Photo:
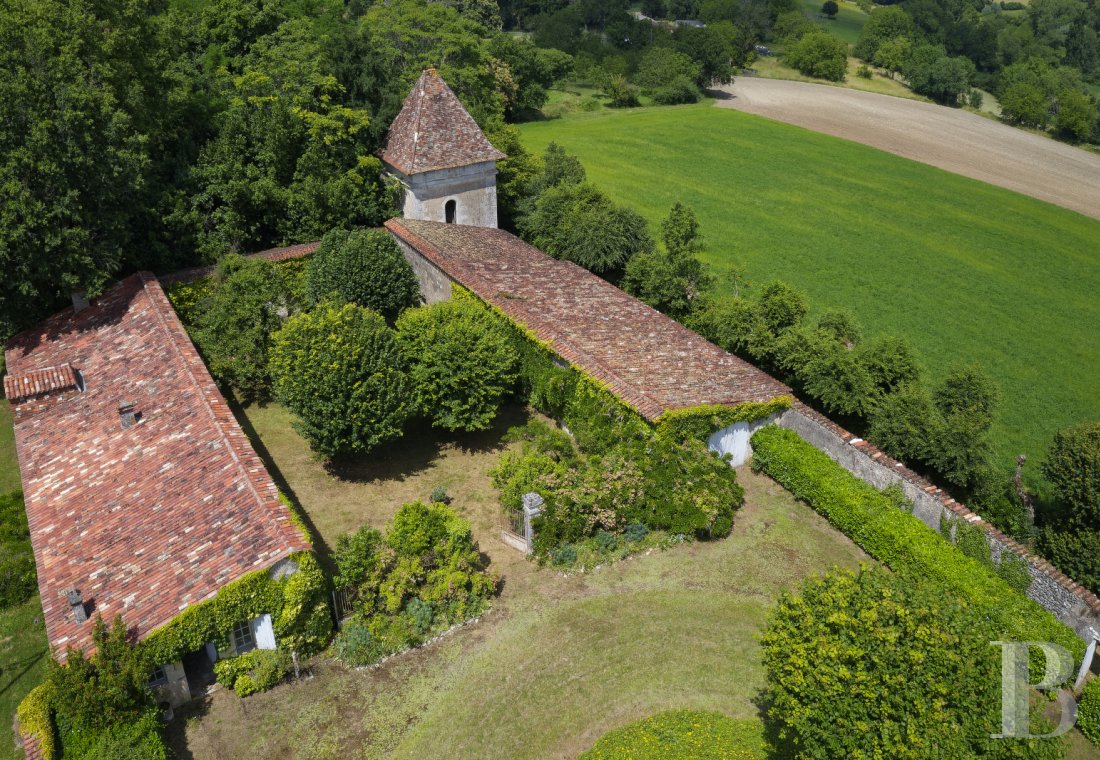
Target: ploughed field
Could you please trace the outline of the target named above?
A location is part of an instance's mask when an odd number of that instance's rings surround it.
[[[1057,206],[858,144],[745,113],[705,105],[584,113],[521,125],[525,148],[540,152],[553,140],[581,158],[592,181],[648,217],[654,232],[674,201],[693,206],[709,245],[703,259],[721,276],[736,266],[754,285],[781,278],[808,292],[815,315],[830,309],[850,309],[869,335],[884,332],[909,336],[935,381],[957,363],[980,362],[997,381],[1004,395],[994,435],[997,463],[1007,469],[1016,453],[1041,458],[1056,430],[1100,415],[1100,396],[1095,392],[1100,358],[1100,221]],[[1019,160],[1015,155],[1004,154],[1005,165]],[[720,276],[720,288],[733,288]]]

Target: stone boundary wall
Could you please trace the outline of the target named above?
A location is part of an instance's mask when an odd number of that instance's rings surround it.
[[[777,424],[792,431],[828,455],[855,476],[879,489],[896,484],[901,486],[906,496],[914,505],[913,514],[937,532],[943,518],[958,517],[984,530],[995,561],[1006,551],[1013,552],[1027,561],[1032,583],[1026,594],[1072,628],[1085,640],[1100,639],[1100,598],[1068,577],[1042,558],[1029,553],[1027,548],[1004,534],[943,491],[872,445],[848,432],[802,402],[797,402],[779,417]]]

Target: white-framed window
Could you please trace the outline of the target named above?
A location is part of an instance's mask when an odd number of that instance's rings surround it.
[[[148,683],[149,688],[154,688],[168,684],[168,678],[162,665],[154,667]]]
[[[232,638],[235,650],[238,655],[242,655],[255,649],[256,645],[255,638],[251,626],[247,620],[236,625],[232,632]]]

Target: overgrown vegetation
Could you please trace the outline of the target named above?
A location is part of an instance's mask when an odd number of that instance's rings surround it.
[[[95,619],[92,638],[96,653],[88,660],[80,650],[67,648],[65,665],[51,663],[43,694],[45,698],[36,707],[47,715],[42,727],[49,731],[47,742],[53,738],[52,726],[56,726],[56,752],[62,758],[142,757],[154,760],[167,757],[167,749],[161,736],[162,720],[153,695],[148,686],[152,665],[135,646],[121,618],[116,615],[109,628],[98,615]]]
[[[570,437],[538,421],[510,431],[511,437],[524,443],[519,451],[506,453],[493,472],[494,484],[501,492],[502,507],[518,513],[524,493],[536,492],[546,500],[542,513],[535,521],[534,553],[544,562],[571,567],[593,542],[597,556],[610,556],[621,548],[646,548],[644,541],[651,531],[696,538],[722,538],[732,530],[734,514],[743,502],[743,492],[727,462],[708,451],[701,441],[659,438],[642,429],[623,431],[621,439],[609,448],[585,449],[574,445]]]
[[[336,586],[354,590],[356,598],[354,615],[346,622],[333,644],[337,656],[348,665],[362,666],[419,644],[455,624],[484,613],[499,587],[499,579],[487,572],[468,522],[442,503],[411,502],[401,507],[385,533],[366,527],[340,537],[333,553],[338,572]]]
[[[392,321],[405,309],[418,305],[420,301],[419,285],[411,267],[388,232],[377,230],[354,230],[334,229],[325,234],[316,252],[310,257],[306,266],[306,291],[311,307],[326,300],[342,303],[351,303],[378,313]]]
[[[0,610],[19,605],[34,595],[37,589],[37,576],[22,492],[15,491],[0,496]]]
[[[1062,738],[1024,740],[991,738],[1001,727],[1001,667],[999,650],[988,643],[1004,631],[978,606],[962,603],[935,584],[923,584],[916,578],[865,567],[859,574],[837,571],[805,582],[797,592],[783,595],[762,638],[768,681],[766,693],[768,712],[779,746],[794,756],[807,758],[882,757],[919,759],[928,757],[1061,758],[1065,751]]]

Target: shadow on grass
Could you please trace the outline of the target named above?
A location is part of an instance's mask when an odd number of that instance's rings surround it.
[[[7,681],[0,689],[0,695],[4,694],[12,688],[20,679],[34,668],[46,655],[47,651],[44,649],[35,654],[20,661],[15,662],[0,668],[0,674],[5,675],[11,674]],[[11,672],[18,670],[18,672],[13,673]]]
[[[163,734],[169,749],[169,756],[175,760],[194,760],[195,756],[188,745],[186,731],[188,722],[192,720],[200,720],[208,715],[213,701],[211,697],[206,696],[175,708],[173,719],[165,726]]]
[[[312,537],[314,550],[323,569],[330,575],[335,572],[331,549],[317,528],[308,512],[303,508],[295,492],[281,471],[258,433],[245,413],[241,402],[227,394],[226,399],[229,406],[245,434],[280,492],[290,500]]]
[[[402,438],[384,445],[370,453],[334,459],[326,469],[335,477],[353,483],[368,483],[384,481],[402,481],[425,470],[438,458],[445,447],[452,447],[466,453],[483,453],[502,450],[504,446],[503,435],[512,426],[525,424],[529,418],[528,412],[517,404],[503,407],[488,430],[471,433],[451,433],[433,428],[427,420],[417,419],[409,425]]]

